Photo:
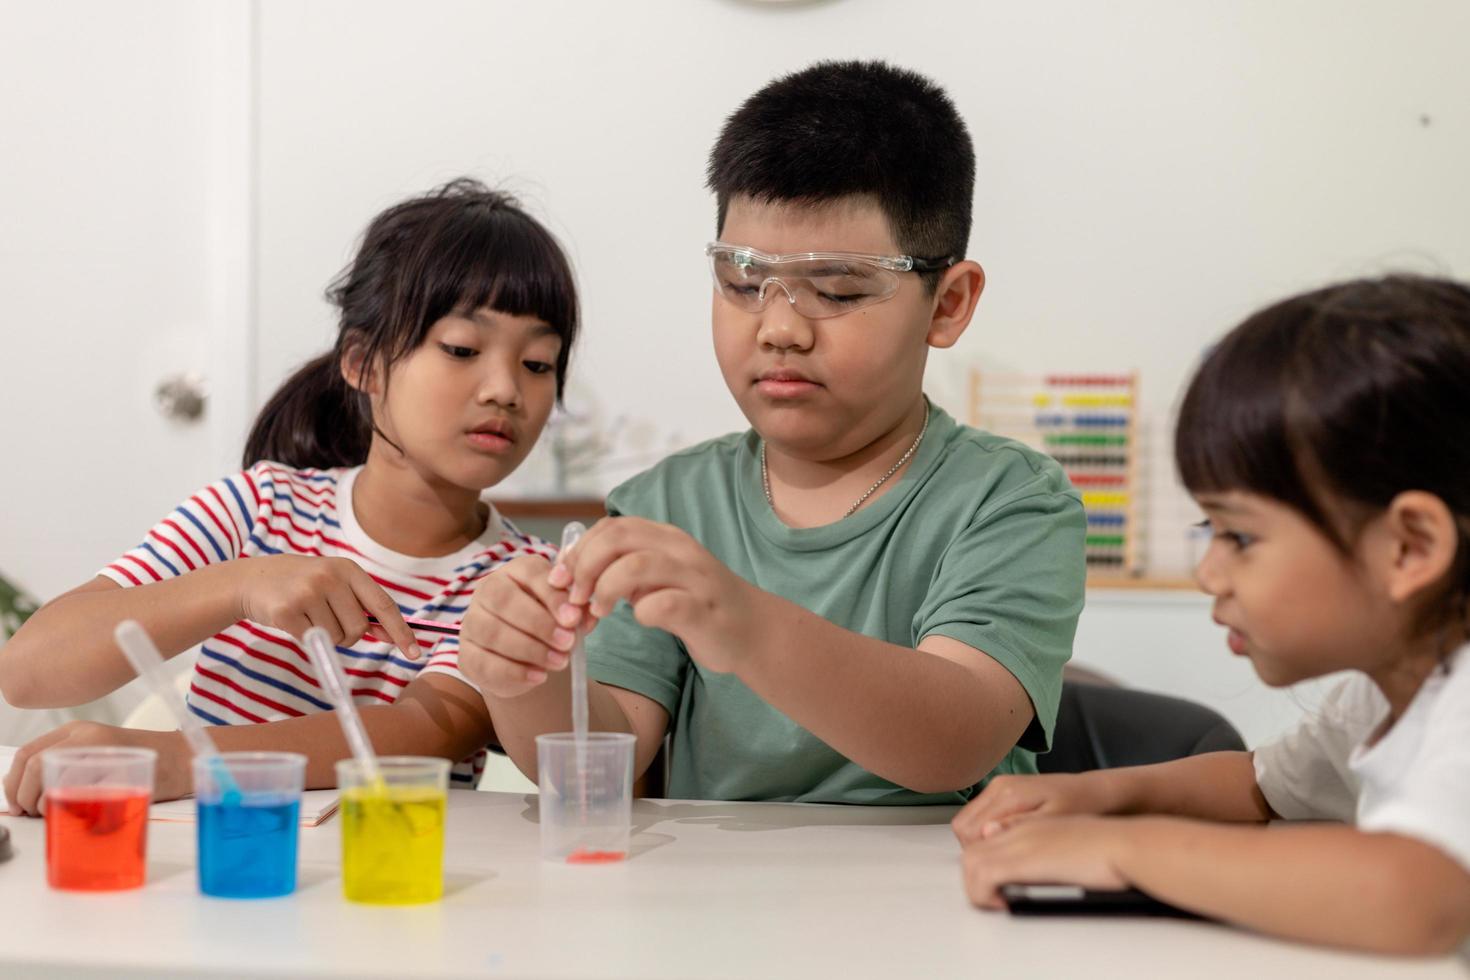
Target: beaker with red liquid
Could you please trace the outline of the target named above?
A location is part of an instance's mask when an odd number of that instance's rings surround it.
[[[84,891],[119,890],[140,887],[145,881],[147,813],[153,789],[156,754],[152,749],[111,747],[49,749],[41,753],[48,884],[57,889]]]

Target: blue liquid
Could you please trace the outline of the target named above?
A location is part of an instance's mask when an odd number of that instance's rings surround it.
[[[231,898],[256,898],[286,895],[295,890],[299,812],[299,796],[245,793],[240,803],[224,803],[219,800],[199,800],[197,807],[199,887],[207,895]]]

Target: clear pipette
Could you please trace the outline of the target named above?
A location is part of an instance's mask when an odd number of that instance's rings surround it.
[[[205,759],[227,804],[239,803],[240,790],[220,758],[218,749],[200,720],[186,709],[165,677],[163,657],[144,628],[135,620],[124,620],[114,629],[114,639],[133,668],[151,692],[169,711],[194,754]]]
[[[383,784],[377,760],[365,728],[347,687],[346,680],[329,635],[322,627],[310,627],[304,635],[303,641],[323,689],[334,708],[350,749],[362,770],[364,779],[372,786],[381,788]]]
[[[588,729],[587,678],[586,657],[583,639],[583,629],[579,624],[570,654],[571,700],[572,727],[578,750],[579,761],[584,755]],[[586,530],[583,524],[574,521],[567,524],[563,531],[557,563],[563,563],[570,550],[574,547]]]

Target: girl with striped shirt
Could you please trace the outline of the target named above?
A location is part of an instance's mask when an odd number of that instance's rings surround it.
[[[185,704],[209,725],[222,751],[291,750],[308,755],[307,786],[332,786],[334,761],[349,754],[298,638],[312,625],[330,633],[374,744],[384,754],[434,755],[455,760],[454,781],[472,785],[495,734],[483,699],[459,670],[457,640],[405,620],[458,624],[477,580],[508,560],[526,554],[554,555],[550,546],[519,531],[479,497],[514,470],[529,453],[562,391],[578,324],[578,304],[570,265],[554,238],[510,197],[466,179],[389,208],[371,222],[356,257],[328,290],[341,315],[334,349],[298,369],[265,405],[246,443],[244,469],[193,494],[93,579],[45,605],[0,650],[0,695],[19,708],[55,708],[85,703],[119,688],[133,673],[110,636],[123,618],[141,621],[167,657],[199,647]],[[65,745],[138,745],[158,750],[157,799],[190,793],[189,750],[178,732],[147,732],[73,721],[21,747],[4,782],[12,813],[38,813],[40,751]]]

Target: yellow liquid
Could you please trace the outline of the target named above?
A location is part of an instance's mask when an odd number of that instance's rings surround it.
[[[342,821],[343,885],[345,897],[352,901],[376,904],[406,904],[432,902],[441,898],[443,882],[443,832],[447,800],[445,791],[431,788],[355,787],[343,792],[341,803]]]

